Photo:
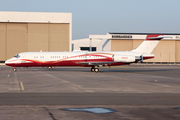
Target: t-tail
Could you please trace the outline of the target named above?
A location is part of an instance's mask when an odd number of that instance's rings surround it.
[[[151,53],[157,45],[161,39],[165,38],[169,38],[171,36],[165,36],[162,34],[151,34],[147,35],[146,39],[135,49],[131,51],[145,53],[151,54]]]

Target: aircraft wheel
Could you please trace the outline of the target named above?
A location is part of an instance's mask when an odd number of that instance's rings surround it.
[[[91,68],[91,72],[94,72],[96,70],[93,68]]]
[[[98,68],[94,68],[94,70],[97,74],[99,71],[99,69]]]
[[[18,69],[14,69],[14,72],[18,71],[16,70]]]
[[[48,67],[49,70],[52,70],[52,67]]]

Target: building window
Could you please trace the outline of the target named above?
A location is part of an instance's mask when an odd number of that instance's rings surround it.
[[[90,47],[81,47],[79,48],[83,51],[90,51]],[[96,51],[96,47],[92,47],[92,51]]]

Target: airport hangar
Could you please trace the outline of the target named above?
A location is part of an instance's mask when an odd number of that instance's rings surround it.
[[[75,50],[89,50],[91,45],[92,49],[92,51],[129,51],[134,49],[140,45],[143,41],[146,38],[147,34],[164,34],[164,36],[170,36],[170,38],[165,38],[161,40],[153,51],[152,54],[156,55],[155,56],[155,58],[147,60],[144,60],[144,62],[148,64],[148,63],[153,64],[151,63],[162,64],[180,64],[180,34],[172,33],[108,33],[105,35],[89,35],[89,38],[73,40],[72,43],[72,48]]]
[[[18,53],[23,52],[45,51],[71,51],[72,29],[72,13],[59,13],[39,12],[0,12],[0,62],[3,62]]]

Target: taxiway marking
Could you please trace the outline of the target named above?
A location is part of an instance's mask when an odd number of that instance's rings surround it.
[[[22,90],[24,90],[24,87],[22,82],[20,82],[21,91]]]

